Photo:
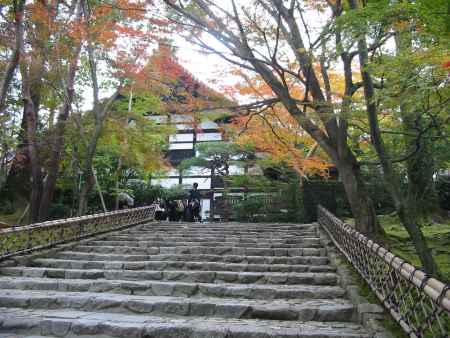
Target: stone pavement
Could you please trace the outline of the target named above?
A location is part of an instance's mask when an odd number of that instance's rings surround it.
[[[0,338],[39,337],[122,337],[126,338],[177,337],[269,338],[274,337],[304,337],[317,338],[340,337],[372,337],[371,333],[355,322],[356,310],[341,287],[335,267],[330,265],[326,249],[321,245],[316,224],[291,225],[287,224],[245,224],[231,223],[211,224],[149,223],[58,248],[46,253],[3,263],[0,269]]]

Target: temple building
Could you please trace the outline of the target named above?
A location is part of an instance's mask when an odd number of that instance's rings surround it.
[[[224,142],[224,135],[220,124],[228,122],[231,113],[216,107],[233,105],[233,103],[222,95],[195,79],[192,74],[178,63],[170,47],[161,44],[150,61],[151,65],[157,66],[159,71],[170,72],[171,80],[170,90],[167,95],[162,96],[163,106],[162,112],[149,112],[146,117],[159,125],[170,126],[175,131],[169,138],[169,146],[166,158],[171,167],[165,173],[151,178],[151,184],[169,188],[180,185],[187,189],[191,189],[194,183],[198,183],[202,198],[202,218],[207,219],[211,217],[210,212],[215,195],[214,191],[220,190],[222,186],[221,180],[213,177],[210,169],[197,167],[181,172],[176,168],[182,161],[197,156],[196,148],[200,144],[206,142]],[[237,166],[231,166],[230,174],[242,174],[242,169]]]

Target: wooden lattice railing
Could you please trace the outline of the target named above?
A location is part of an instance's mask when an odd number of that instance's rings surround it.
[[[41,249],[49,248],[55,245],[80,240],[90,236],[115,230],[140,223],[153,220],[155,211],[155,205],[110,212],[71,218],[32,224],[25,226],[16,227],[0,230],[0,261],[15,255],[26,253]]]
[[[347,258],[366,281],[377,296],[393,317],[410,337],[429,337],[450,338],[450,285],[429,276],[421,270],[408,263],[355,230],[352,226],[344,223],[323,207],[318,206],[318,220],[336,246]]]

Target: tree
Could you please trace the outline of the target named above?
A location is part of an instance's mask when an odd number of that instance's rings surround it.
[[[232,165],[243,166],[248,165],[250,160],[254,157],[254,148],[250,145],[239,145],[234,143],[214,142],[205,142],[196,146],[197,156],[182,161],[178,168],[181,171],[187,170],[193,167],[199,167],[210,172],[212,176],[226,177],[230,175],[230,168]]]
[[[114,170],[110,172],[115,179],[115,195],[126,185],[128,178],[146,178],[152,173],[162,168],[165,163],[163,159],[164,155],[164,151],[167,147],[168,141],[168,134],[174,131],[169,127],[164,128],[147,119],[145,115],[149,108],[155,107],[159,99],[153,96],[139,96],[134,109],[128,111],[128,100],[120,101],[115,104],[114,109],[111,113],[112,118],[107,121],[100,143],[103,149],[108,149],[115,161]]]
[[[416,200],[417,188],[423,185],[419,176],[425,172],[415,171],[414,162],[423,161],[426,154],[426,146],[421,140],[423,132],[423,123],[415,111],[408,111],[404,99],[398,103],[405,128],[408,133],[417,128],[418,133],[415,137],[415,151],[405,159],[410,159],[408,164],[409,184],[408,197],[402,193],[399,175],[394,165],[394,160],[386,146],[379,122],[380,107],[376,97],[375,80],[370,70],[367,37],[367,30],[362,30],[356,37],[365,103],[372,142],[383,171],[383,177],[394,203],[398,215],[402,223],[408,232],[424,267],[427,272],[434,275],[439,275],[439,271],[419,225],[416,209],[417,207]],[[362,13],[365,5],[361,8],[356,0],[349,0],[350,14]],[[405,37],[400,35],[397,29],[397,47],[403,48]],[[411,141],[407,140],[407,149],[411,150]],[[425,108],[426,113],[431,114],[436,113]],[[413,125],[412,121],[418,124]]]
[[[179,1],[164,0],[172,12],[172,23],[189,29],[188,39],[211,53],[219,55],[227,61],[261,77],[272,91],[272,96],[255,105],[261,107],[278,102],[297,120],[299,124],[319,145],[337,167],[344,185],[356,222],[357,229],[371,236],[381,232],[376,216],[374,206],[367,193],[356,157],[348,143],[348,120],[351,98],[359,87],[354,81],[352,69],[352,61],[355,54],[350,50],[351,46],[344,48],[340,31],[331,29],[336,12],[332,12],[326,23],[322,27],[315,41],[310,33],[310,26],[305,17],[305,5],[300,1],[292,1],[288,4],[277,0],[255,0],[239,8],[234,0],[220,5],[208,0]],[[324,59],[324,42],[334,37],[338,52],[333,58],[344,70],[344,79],[345,87],[340,100],[333,99],[329,75],[330,59]],[[297,99],[298,88],[294,86],[295,94],[289,84],[293,81],[303,88],[304,95],[301,100]],[[201,39],[206,35],[214,39],[220,44],[217,48]],[[375,46],[381,41],[374,41]]]
[[[30,222],[46,218],[48,207],[54,192],[64,140],[65,125],[70,112],[71,106],[74,96],[74,82],[81,46],[81,38],[77,29],[82,21],[82,0],[73,2],[71,6],[57,6],[57,1],[49,3],[32,3],[28,5],[27,10],[28,29],[25,34],[29,43],[22,47],[21,54],[20,67],[22,82],[22,95],[24,102],[23,122],[26,132],[26,141],[31,170]],[[44,80],[56,79],[46,72],[48,68],[62,75],[55,82],[61,81],[62,93],[58,119],[48,136],[48,141],[51,146],[47,161],[43,163],[38,147],[39,111],[44,100],[42,95],[47,88],[44,88]],[[46,172],[45,177],[42,173],[45,166]]]
[[[435,171],[424,164],[431,156],[429,140],[433,138],[433,133],[442,133],[442,128],[448,120],[443,113],[448,102],[448,91],[445,85],[447,76],[435,62],[424,61],[431,55],[442,55],[445,61],[447,37],[436,32],[436,26],[425,13],[431,7],[439,13],[447,13],[448,9],[442,1],[432,5],[424,1],[413,2],[405,1],[397,2],[321,1],[313,2],[302,1],[254,0],[251,4],[238,7],[234,0],[218,5],[209,0],[173,1],[165,0],[172,12],[173,23],[183,26],[180,16],[198,30],[186,37],[212,53],[217,54],[251,74],[257,74],[272,91],[252,106],[262,109],[280,102],[306,132],[316,141],[337,167],[360,231],[372,234],[378,229],[372,204],[367,198],[360,171],[360,165],[379,165],[400,219],[409,233],[424,267],[431,274],[439,274],[419,226],[417,215],[417,196],[431,181]],[[405,35],[408,47],[402,51],[409,59],[411,66],[404,76],[381,71],[382,67],[393,67],[386,60],[400,60],[401,53],[394,54],[387,43],[397,38],[397,47],[405,47]],[[403,147],[399,146],[401,155],[397,158],[391,154],[386,142],[391,138],[382,128],[380,116],[394,124],[400,125]],[[313,34],[305,13],[312,6],[321,12],[318,21],[322,23],[319,32]],[[361,120],[368,125],[367,132],[355,139],[355,128]],[[376,162],[364,161],[365,154],[360,153],[365,148],[371,151],[372,145],[377,158]],[[201,38],[207,34],[221,44],[213,47]],[[408,180],[409,192],[406,197],[401,190],[401,180]],[[407,176],[401,178],[396,165],[404,162]],[[335,71],[341,74],[343,86],[337,91]],[[411,57],[416,49],[420,61]],[[369,148],[363,144],[368,139]],[[401,33],[406,28],[407,34]]]
[[[74,31],[73,45],[69,47],[70,53],[68,57],[68,67],[66,76],[63,80],[64,88],[64,98],[60,108],[58,118],[51,136],[51,152],[46,167],[46,177],[44,181],[39,208],[39,221],[47,220],[49,207],[53,197],[59,172],[59,167],[62,153],[64,146],[64,137],[67,120],[68,120],[75,94],[75,77],[82,46],[82,41],[80,36],[74,35],[78,33]],[[82,25],[83,15],[84,0],[79,0],[77,4],[76,12],[74,20],[75,29]]]
[[[9,14],[12,18],[14,29],[14,45],[12,48],[10,58],[7,62],[4,73],[0,81],[0,116],[3,116],[6,104],[6,100],[9,89],[14,77],[14,74],[19,63],[20,58],[20,54],[23,48],[23,37],[24,33],[23,20],[24,14],[25,0],[13,0],[12,3]]]
[[[1,79],[1,117],[4,113],[6,94],[11,93],[11,81],[20,80],[23,103],[23,117],[14,156],[8,176],[9,186],[24,183],[23,176],[30,176],[30,222],[45,220],[56,189],[66,146],[65,139],[73,107],[85,104],[85,99],[80,89],[89,77],[93,90],[93,108],[91,112],[95,115],[96,127],[91,135],[80,135],[88,145],[82,161],[78,160],[82,165],[87,179],[83,195],[88,195],[93,183],[92,161],[106,114],[115,98],[125,85],[132,85],[143,64],[140,57],[145,56],[148,42],[160,33],[155,27],[162,20],[146,20],[143,2],[128,0],[113,4],[83,0],[64,2],[56,0],[26,2],[13,0],[7,11],[2,8],[2,21],[10,18],[8,35],[15,44],[5,45],[10,57],[5,61],[6,71]],[[116,93],[108,102],[102,99],[103,90],[115,87]],[[120,41],[126,37],[129,44],[120,49]],[[14,71],[18,64],[20,71],[20,79]]]
[[[119,13],[111,6],[100,4],[84,5],[83,10],[85,21],[84,27],[87,35],[86,50],[86,55],[89,83],[92,87],[93,106],[90,112],[93,116],[94,128],[90,134],[86,134],[83,128],[79,128],[81,136],[86,142],[84,155],[82,159],[82,169],[84,177],[84,183],[78,198],[78,214],[82,216],[87,208],[88,196],[95,183],[95,177],[93,163],[98,143],[106,120],[114,103],[118,98],[121,92],[127,89],[131,92],[137,75],[141,68],[137,66],[139,60],[147,56],[146,49],[148,42],[141,38],[149,31],[133,28],[135,22],[143,19],[144,10],[142,4],[128,3]],[[108,88],[115,92],[106,99],[101,101],[101,88],[106,86],[98,78],[108,76]],[[119,50],[117,42],[124,37],[128,38],[129,44],[126,50]],[[101,74],[98,70],[99,66],[105,66],[105,64],[109,66],[108,74]],[[114,54],[121,55],[113,62]],[[81,127],[79,119],[77,125]],[[153,26],[146,29],[155,28]],[[130,67],[131,63],[135,67]]]

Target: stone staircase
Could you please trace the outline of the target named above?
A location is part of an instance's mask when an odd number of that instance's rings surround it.
[[[219,224],[151,223],[104,235],[75,244],[65,245],[46,253],[3,263],[0,269],[0,337],[122,337],[126,338],[177,337],[265,338],[274,337],[304,337],[317,338],[340,337],[373,337],[366,329],[355,322],[356,309],[346,298],[345,292],[339,285],[339,279],[318,236],[317,225],[257,224],[223,223]]]

